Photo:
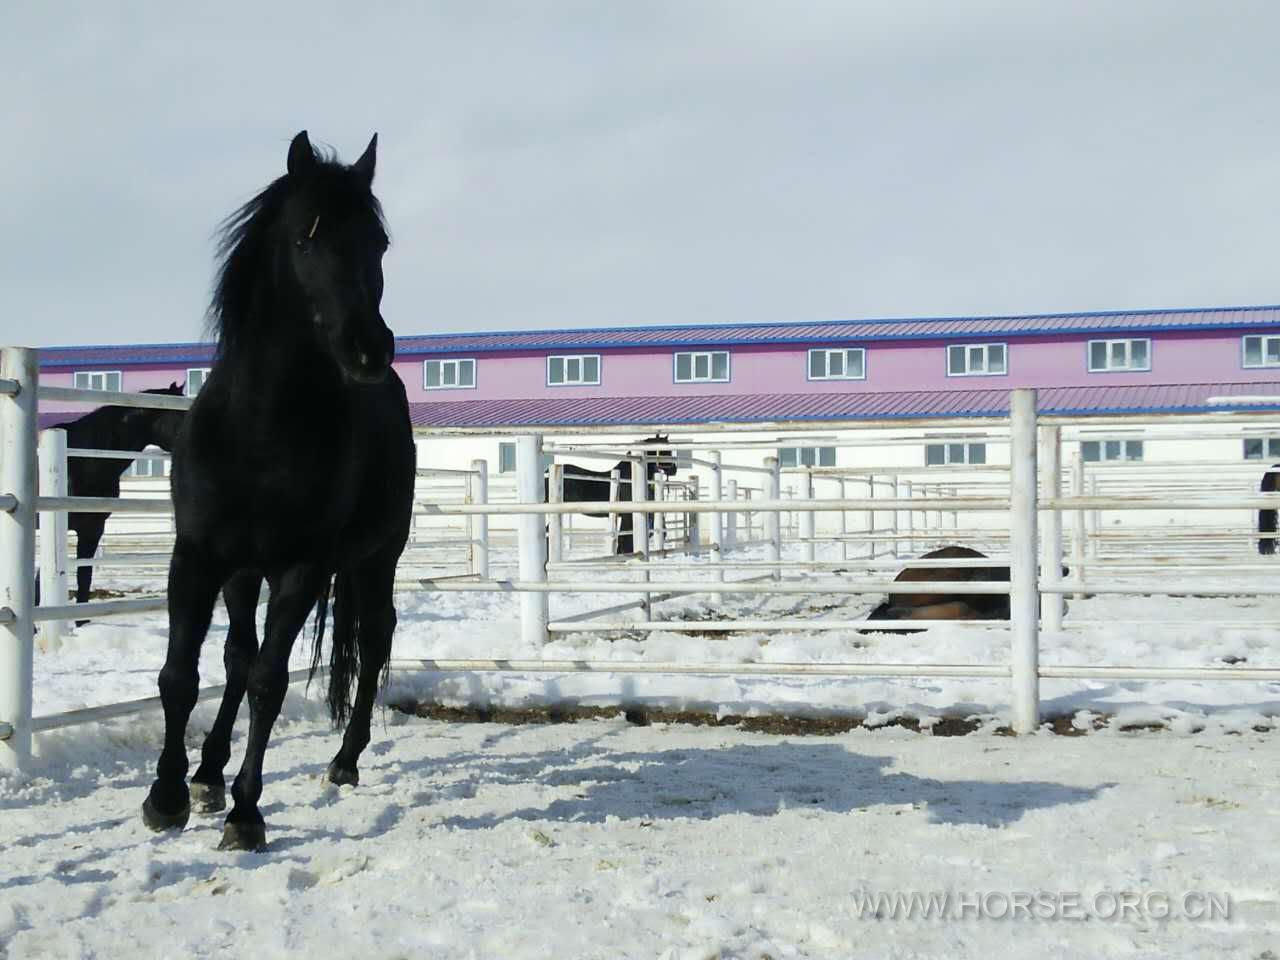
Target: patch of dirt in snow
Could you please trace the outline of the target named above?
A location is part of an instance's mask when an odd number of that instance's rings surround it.
[[[400,700],[387,704],[391,709],[410,715],[451,723],[498,723],[512,725],[575,723],[581,721],[623,718],[634,725],[671,724],[736,728],[747,732],[809,736],[832,736],[856,730],[892,727],[944,737],[962,736],[981,731],[1001,736],[1013,736],[1013,730],[1008,725],[996,725],[992,717],[970,716],[919,717],[905,713],[873,718],[853,715],[814,716],[771,714],[755,716],[632,706],[595,706],[564,704],[517,708],[487,705],[449,706],[433,702]],[[1040,730],[1058,736],[1077,737],[1108,728],[1120,733],[1171,732],[1172,721],[1125,722],[1115,715],[1080,712],[1043,718]],[[1269,733],[1277,728],[1259,723],[1250,727],[1256,733]],[[1195,734],[1206,728],[1199,723],[1184,732]],[[1226,735],[1239,735],[1241,731],[1227,730]]]

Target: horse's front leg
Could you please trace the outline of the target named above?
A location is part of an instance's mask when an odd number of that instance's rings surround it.
[[[203,744],[201,762],[191,780],[191,796],[199,811],[209,813],[221,811],[226,807],[224,768],[230,756],[230,738],[240,705],[245,693],[249,672],[258,651],[256,623],[257,607],[263,577],[253,573],[239,573],[228,580],[222,591],[229,618],[229,629],[224,650],[226,681],[224,693],[216,719]]]
[[[185,780],[188,764],[185,742],[187,722],[197,699],[199,654],[211,619],[213,607],[223,578],[211,560],[189,538],[179,537],[174,547],[168,579],[168,600],[170,628],[166,660],[158,679],[165,723],[164,745],[157,766],[157,776],[143,805],[143,821],[152,829],[157,831],[185,826],[190,813],[189,792]]]
[[[250,720],[245,756],[240,770],[232,786],[233,806],[227,817],[219,849],[260,850],[265,848],[265,822],[257,806],[262,792],[262,770],[265,751],[273,725],[279,713],[288,685],[288,662],[293,644],[309,613],[316,604],[326,576],[318,566],[308,564],[291,567],[281,575],[269,578],[271,596],[268,605],[263,644],[248,673],[247,692],[250,709]]]

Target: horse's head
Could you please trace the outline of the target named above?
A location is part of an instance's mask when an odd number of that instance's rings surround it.
[[[223,353],[234,352],[237,344],[271,336],[282,349],[330,357],[345,380],[372,384],[386,378],[394,353],[394,340],[380,313],[383,284],[382,259],[389,242],[379,205],[371,190],[376,161],[376,133],[359,160],[349,166],[317,153],[304,130],[290,142],[286,172],[227,221],[219,250],[225,258],[211,310]]]
[[[645,456],[648,466],[648,472],[651,477],[659,470],[667,476],[675,476],[678,469],[678,464],[673,450],[669,449],[647,450]],[[642,441],[645,445],[660,444],[669,442],[669,436],[655,435]]]
[[[287,162],[289,189],[281,212],[279,240],[315,336],[350,380],[375,383],[385,378],[394,354],[394,340],[380,313],[383,284],[382,258],[389,243],[378,204],[371,190],[376,160],[376,133],[359,159],[351,167],[318,158],[304,130],[291,141]]]

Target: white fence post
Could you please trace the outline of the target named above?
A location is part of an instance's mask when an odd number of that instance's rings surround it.
[[[663,556],[667,546],[666,529],[666,513],[658,512],[653,514],[653,528],[655,549],[659,557]],[[665,474],[659,470],[654,477],[654,501],[659,504],[665,503],[667,488]]]
[[[489,519],[486,514],[475,514],[473,527],[472,562],[471,573],[483,580],[490,580]],[[470,501],[474,504],[488,504],[488,471],[487,462],[484,458],[471,461],[472,476],[467,477],[470,490]]]
[[[1063,543],[1062,514],[1057,509],[1046,511],[1041,532],[1041,576],[1049,585],[1056,585],[1062,578]],[[1061,497],[1061,429],[1057,426],[1041,427],[1040,438],[1040,472],[1044,479],[1044,497],[1049,498]],[[1062,629],[1065,601],[1064,594],[1050,593],[1041,598],[1045,630],[1058,632]]]
[[[870,535],[868,542],[868,560],[873,560],[877,557],[878,544],[875,538],[876,511],[871,507],[867,512],[867,530]],[[869,474],[867,478],[867,500],[875,500],[875,479],[874,474]]]
[[[684,521],[685,525],[684,529],[685,545],[692,556],[700,556],[702,548],[701,539],[701,513],[694,512],[685,514]],[[688,499],[696,502],[701,496],[698,474],[690,473],[687,483]]]
[[[1101,529],[1101,511],[1095,509],[1088,512],[1090,529],[1087,539],[1087,549],[1090,556],[1095,557],[1100,557],[1102,552]],[[1099,477],[1097,473],[1093,473],[1088,476],[1088,494],[1092,497],[1098,497],[1100,488]]]
[[[905,525],[907,556],[914,557],[915,552],[914,529],[914,512],[912,507],[908,504],[905,516]],[[902,485],[902,496],[908,500],[913,499],[914,494],[913,483],[909,480],[903,480]]]
[[[735,548],[738,534],[738,519],[740,514],[734,510],[722,519],[724,527],[723,533],[722,554],[727,556],[729,552]],[[736,479],[729,479],[726,483],[727,490],[726,499],[736,504],[739,498],[738,493],[738,484]]]
[[[781,561],[781,512],[776,510],[769,510],[764,513],[763,521],[764,529],[764,538],[767,542],[766,549],[766,559],[775,565]],[[763,499],[775,501],[780,499],[780,460],[776,457],[766,457],[763,463],[768,472],[765,476]],[[774,566],[772,570],[772,576],[775,581],[781,578],[780,567]]]
[[[1011,484],[1010,533],[1010,597],[1012,697],[1012,725],[1015,732],[1021,734],[1034,732],[1039,725],[1038,680],[1038,635],[1039,599],[1037,585],[1037,470],[1036,391],[1032,389],[1015,389],[1010,396],[1010,462]]]
[[[712,561],[718,565],[711,578],[723,582],[725,578],[724,568],[719,565],[726,557],[728,539],[726,535],[725,514],[719,511],[708,514],[709,532],[709,551]],[[712,463],[709,495],[713,502],[720,502],[724,496],[724,488],[722,464],[722,453],[718,450],[708,452],[708,456]],[[719,603],[723,602],[723,594],[718,594],[713,597],[713,602]],[[730,518],[736,515],[730,514]]]
[[[648,529],[648,515],[642,512],[632,513],[632,551],[640,557],[644,566],[642,577],[645,582],[651,580],[648,565],[650,559]],[[630,462],[632,503],[644,503],[648,498],[647,466],[643,456]],[[644,593],[641,598],[641,608],[643,619],[647,622],[652,620],[652,594]]]
[[[563,514],[551,514],[546,517],[548,552],[548,563],[558,563],[562,561],[564,551]],[[546,488],[548,503],[558,503],[563,501],[564,465],[553,463],[549,468]]]
[[[899,558],[901,554],[901,544],[898,538],[900,528],[899,519],[899,507],[895,504],[890,513],[891,522],[890,526],[892,554],[895,559]],[[898,475],[894,473],[890,486],[890,497],[896,501],[900,495],[900,487]]]
[[[0,396],[0,495],[14,499],[0,510],[0,768],[18,769],[28,764],[31,754],[31,734],[34,624],[33,620],[34,582],[37,415],[36,393],[38,374],[36,351],[24,348],[4,348],[0,353],[0,380],[16,382],[16,392]]]
[[[39,562],[42,603],[47,606],[64,605],[68,600],[68,514],[64,511],[45,511],[40,516]],[[40,495],[63,498],[68,495],[67,466],[67,431],[60,429],[49,429],[40,433],[38,462]],[[43,623],[39,629],[39,645],[44,652],[57,649],[64,634],[66,621],[52,620]]]
[[[525,504],[543,504],[545,491],[542,452],[542,437],[538,435],[521,435],[516,440],[517,493],[519,502]],[[546,567],[546,538],[544,517],[539,514],[521,514],[518,531],[520,580],[545,582],[547,578]],[[540,592],[520,593],[522,638],[525,644],[540,648],[546,644],[548,637],[548,594]]]
[[[1072,578],[1081,581],[1085,580],[1085,559],[1087,535],[1086,524],[1086,512],[1082,510],[1073,510],[1072,562]],[[1073,456],[1072,465],[1072,496],[1079,498],[1085,496],[1085,481],[1084,462],[1081,451],[1077,449]],[[1078,592],[1072,596],[1077,600],[1085,598],[1083,593]]]
[[[849,560],[848,523],[848,512],[842,509],[839,516],[839,521],[841,540],[841,545],[840,556],[841,560]],[[838,478],[838,484],[839,496],[841,500],[848,499],[846,489],[846,480],[843,478]]]
[[[803,549],[802,554],[805,560],[811,563],[816,561],[816,544],[815,540],[816,516],[815,512],[805,511],[799,514],[799,524],[800,536],[803,542]],[[814,501],[814,478],[811,470],[806,470],[802,476],[801,487],[801,494],[806,504]]]
[[[609,550],[610,555],[616,555],[618,551],[618,537],[620,514],[610,511],[609,518],[610,530],[609,541],[610,545]],[[619,469],[615,468],[610,471],[609,490],[609,501],[611,505],[615,505],[619,502],[621,479],[621,473]]]

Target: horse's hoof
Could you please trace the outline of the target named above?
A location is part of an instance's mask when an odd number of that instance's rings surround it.
[[[165,813],[156,808],[150,795],[144,801],[142,808],[143,823],[154,832],[163,832],[169,830],[182,830],[188,823],[191,808],[189,804],[183,806],[179,811],[172,813]]]
[[[326,775],[326,779],[333,784],[340,786],[350,785],[355,787],[359,782],[359,776],[358,772],[355,768],[349,769],[342,768],[336,765],[336,763],[331,763],[328,768]]]
[[[216,784],[207,784],[193,781],[190,785],[190,795],[192,803],[196,810],[201,813],[218,813],[226,808],[226,791],[224,785]]]
[[[218,846],[219,851],[238,851],[261,852],[266,849],[265,824],[261,823],[227,822],[224,826],[222,838]]]

